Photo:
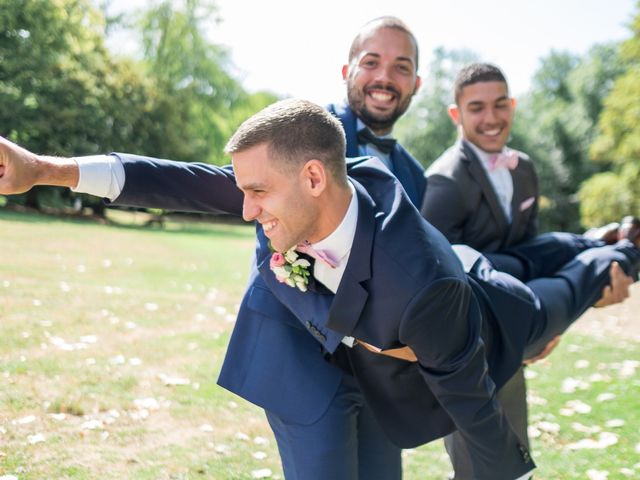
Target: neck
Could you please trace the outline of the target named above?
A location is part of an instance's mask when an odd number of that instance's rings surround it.
[[[321,211],[321,215],[318,221],[317,235],[307,240],[311,243],[316,243],[326,238],[336,230],[343,220],[348,210],[352,196],[352,191],[349,185],[343,186],[334,186],[326,191],[323,197],[323,203]]]

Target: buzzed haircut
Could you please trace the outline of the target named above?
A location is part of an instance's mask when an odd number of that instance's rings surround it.
[[[237,153],[262,144],[267,144],[270,158],[281,171],[297,171],[308,161],[312,159],[320,160],[338,183],[346,187],[347,183],[345,155],[346,151],[346,142],[344,130],[339,120],[321,107],[307,100],[288,99],[270,105],[243,122],[230,139],[225,148],[225,152],[229,154]]]
[[[396,30],[404,33],[409,37],[413,44],[415,49],[415,67],[417,72],[418,66],[418,61],[419,55],[418,44],[415,36],[406,24],[398,18],[393,16],[383,16],[374,19],[368,22],[361,28],[356,36],[353,40],[350,47],[348,61],[350,63],[358,55],[361,50],[362,36],[373,29],[386,28]]]
[[[482,82],[491,82],[496,81],[504,83],[508,88],[508,84],[505,76],[501,70],[496,66],[488,63],[473,63],[460,70],[456,77],[454,84],[454,92],[456,104],[457,104],[464,88],[467,86]]]

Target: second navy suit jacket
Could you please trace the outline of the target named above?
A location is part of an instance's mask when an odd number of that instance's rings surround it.
[[[421,205],[425,192],[427,181],[424,175],[424,169],[420,163],[398,142],[397,142],[390,154],[390,158],[392,166],[391,170],[404,188],[410,200],[417,206]],[[360,156],[357,137],[357,116],[349,106],[345,103],[339,104],[331,104],[326,107],[327,110],[339,119],[343,126],[345,132],[347,149],[346,156],[355,158]]]
[[[538,179],[532,163],[526,155],[520,153],[517,168],[511,171],[513,182],[512,216],[511,223],[506,216],[488,176],[472,148],[465,141],[459,140],[431,165],[427,171],[429,185],[422,204],[422,215],[443,233],[452,244],[466,244],[483,252],[494,252],[532,238],[537,234],[538,190]]]
[[[347,352],[360,387],[386,433],[399,447],[415,447],[458,429],[468,439],[478,478],[514,479],[535,467],[528,453],[516,437],[495,398],[495,392],[520,366],[530,312],[522,310],[517,330],[501,324],[475,282],[467,277],[445,238],[421,217],[394,176],[376,159],[356,159],[347,168],[356,189],[359,212],[353,247],[337,294],[302,292],[276,281],[268,266],[270,254],[261,227],[257,225],[257,268],[240,309],[219,380],[220,385],[287,420],[311,424],[324,413],[340,381],[342,372],[324,360],[324,354],[334,352],[344,335],[350,335],[384,349],[409,345],[420,361],[412,363],[372,353],[358,346]],[[242,194],[235,186],[232,169],[200,164],[188,164],[119,154],[125,169],[126,183],[115,203],[188,211],[223,212],[241,215]],[[521,307],[521,302],[505,293],[496,303],[512,313]],[[398,238],[411,238],[410,245]]]

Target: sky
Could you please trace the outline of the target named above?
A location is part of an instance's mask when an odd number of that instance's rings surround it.
[[[323,104],[343,99],[345,88],[341,75],[341,66],[346,63],[349,46],[358,29],[367,21],[382,15],[394,15],[405,21],[416,35],[420,49],[420,73],[424,77],[434,49],[441,46],[447,50],[468,48],[480,55],[481,60],[494,63],[503,68],[515,96],[526,91],[541,59],[552,50],[584,54],[596,43],[625,40],[631,36],[629,26],[635,12],[637,0],[370,0],[329,0],[319,1],[289,0],[218,0],[220,24],[212,24],[207,33],[212,41],[228,47],[235,70],[234,74],[249,91],[269,90],[282,96],[303,98]],[[143,0],[112,0],[112,11],[126,11],[151,3]],[[132,47],[127,39],[117,37],[112,40],[122,51]]]

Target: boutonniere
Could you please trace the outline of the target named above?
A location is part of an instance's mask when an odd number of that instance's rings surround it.
[[[283,253],[279,252],[273,252],[270,261],[270,267],[279,282],[285,283],[291,287],[298,288],[301,292],[306,292],[310,274],[309,269],[311,263],[307,260],[301,257],[300,259],[295,247],[292,248]]]

